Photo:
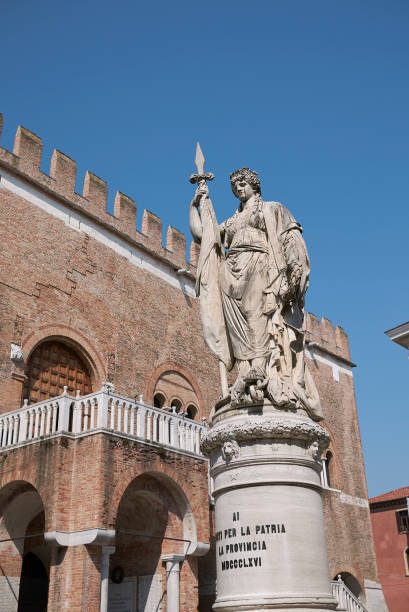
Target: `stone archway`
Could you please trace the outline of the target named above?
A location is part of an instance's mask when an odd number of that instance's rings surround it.
[[[186,496],[177,484],[168,476],[155,472],[148,472],[137,477],[129,483],[122,496],[118,509],[115,527],[116,535],[115,550],[110,559],[110,574],[109,597],[112,607],[116,597],[136,598],[135,604],[138,612],[150,609],[165,609],[167,597],[175,597],[175,593],[169,586],[169,559],[172,559],[172,568],[176,567],[178,588],[180,571],[181,594],[187,603],[185,609],[196,609],[197,595],[190,586],[196,582],[185,577],[196,571],[196,561],[186,557],[190,554],[197,554],[196,527],[192,510]],[[124,578],[119,584],[115,584],[116,573]]]
[[[26,481],[14,481],[4,486],[0,491],[0,601],[5,602],[8,612],[25,611],[30,612],[44,612],[47,608],[48,578],[50,561],[49,550],[44,541],[45,520],[44,507],[41,497],[36,488]],[[27,598],[30,590],[30,600]]]

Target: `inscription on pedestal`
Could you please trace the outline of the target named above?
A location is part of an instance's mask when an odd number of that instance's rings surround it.
[[[273,539],[269,536],[283,536],[287,532],[285,524],[281,522],[276,523],[272,522],[266,523],[241,523],[240,512],[233,512],[232,517],[232,526],[216,531],[217,555],[221,563],[221,567],[222,571],[245,568],[258,568],[262,567],[264,559],[264,553],[273,543]]]

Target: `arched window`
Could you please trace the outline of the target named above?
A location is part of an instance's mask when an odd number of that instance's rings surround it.
[[[26,371],[26,379],[23,389],[22,399],[28,399],[29,405],[61,394],[66,385],[69,394],[74,396],[79,389],[81,396],[92,392],[90,372],[88,367],[76,350],[63,342],[55,340],[43,342],[34,350],[29,359]]]
[[[186,410],[186,416],[190,419],[194,420],[195,417],[197,413],[197,409],[193,404],[189,404]]]
[[[177,399],[173,399],[171,402],[171,409],[175,411],[176,413],[180,413],[182,409],[182,403]]]
[[[165,405],[166,400],[165,396],[161,393],[155,393],[154,398],[154,407],[159,408],[163,408]]]

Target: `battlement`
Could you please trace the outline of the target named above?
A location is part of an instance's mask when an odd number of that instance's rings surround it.
[[[331,321],[324,317],[320,321],[313,313],[307,313],[306,322],[306,339],[307,343],[316,343],[323,350],[333,354],[349,362],[351,361],[348,337],[345,331],[339,326],[334,327]]]
[[[132,198],[117,190],[114,201],[113,214],[107,212],[107,182],[89,171],[85,175],[82,194],[75,192],[76,172],[76,162],[59,150],[54,149],[51,159],[49,175],[40,170],[42,155],[42,139],[22,126],[18,126],[12,153],[0,146],[0,165],[19,175],[18,176],[34,184],[48,194],[62,200],[74,209],[79,209],[91,218],[106,226],[141,247],[167,261],[173,267],[177,269],[182,268],[194,276],[197,262],[197,248],[193,241],[190,248],[189,260],[186,256],[186,237],[178,230],[171,226],[167,229],[165,246],[162,240],[162,223],[159,217],[147,210],[143,212],[140,232],[136,226],[137,207]],[[0,113],[0,138],[4,119]]]

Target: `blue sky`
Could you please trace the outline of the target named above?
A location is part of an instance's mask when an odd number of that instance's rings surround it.
[[[409,4],[403,0],[329,1],[221,0],[204,3],[85,0],[59,3],[3,0],[2,10],[0,110],[4,113],[3,145],[10,149],[18,123],[40,135],[44,141],[43,170],[48,172],[52,148],[58,148],[78,162],[78,191],[87,168],[108,181],[110,205],[118,188],[138,203],[138,227],[144,207],[160,215],[165,226],[172,224],[188,235],[188,206],[193,190],[187,179],[193,168],[196,139],[201,141],[209,170],[215,173],[211,194],[219,221],[231,215],[236,205],[228,185],[229,172],[246,164],[261,175],[264,198],[283,201],[303,226],[313,265],[307,309],[344,327],[349,334],[353,361],[359,365],[355,373],[359,414],[370,496],[408,484],[409,445],[408,440],[408,352],[392,343],[382,332],[409,319],[408,261],[409,123]]]

